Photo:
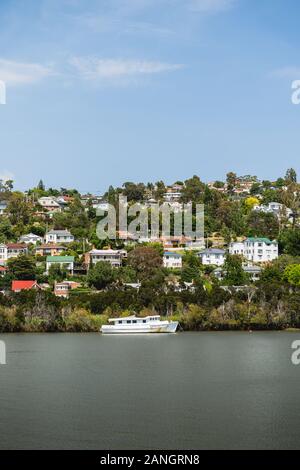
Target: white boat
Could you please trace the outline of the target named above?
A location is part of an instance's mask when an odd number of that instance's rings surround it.
[[[102,326],[101,331],[104,334],[135,334],[158,333],[176,333],[178,326],[178,322],[172,321],[161,321],[159,316],[150,316],[143,318],[139,318],[135,316],[129,316],[131,317],[117,318],[113,318],[109,320],[110,325],[106,325]]]

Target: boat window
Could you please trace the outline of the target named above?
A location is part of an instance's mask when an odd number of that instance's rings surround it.
[[[135,320],[133,320],[133,324],[136,324],[138,322]]]
[[[122,321],[118,321],[119,324],[122,324]]]
[[[129,320],[128,319],[127,324],[131,324],[131,321]]]
[[[143,323],[146,323],[146,320],[143,320]]]

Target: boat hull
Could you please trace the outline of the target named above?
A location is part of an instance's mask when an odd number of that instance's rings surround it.
[[[101,330],[102,334],[108,334],[112,335],[113,334],[117,335],[126,334],[128,335],[133,334],[172,334],[176,333],[178,326],[178,322],[161,322],[161,324],[144,324],[138,325],[140,324],[132,325],[106,325],[102,326]]]

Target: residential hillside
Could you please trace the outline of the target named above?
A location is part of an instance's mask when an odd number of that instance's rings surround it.
[[[13,181],[0,181],[0,331],[97,331],[108,317],[132,313],[146,315],[150,312],[178,318],[184,329],[278,329],[300,326],[300,188],[295,170],[289,169],[286,174],[275,181],[260,181],[255,175],[238,176],[232,172],[228,173],[225,181],[205,183],[197,176],[169,185],[161,181],[147,184],[127,182],[120,188],[109,187],[104,195],[82,194],[75,189],[47,189],[41,180],[37,186],[23,193],[14,189]],[[140,238],[134,237],[122,227],[116,226],[116,237],[98,238],[97,227],[111,204],[118,210],[119,197],[126,198],[128,214],[134,203],[140,203],[150,210],[157,203],[170,209],[170,235],[166,236],[161,230],[153,237],[150,216],[148,233]],[[189,205],[203,204],[205,212],[204,237],[194,239],[184,233],[180,236],[174,236],[174,215]],[[128,217],[128,224],[134,219],[131,213]]]

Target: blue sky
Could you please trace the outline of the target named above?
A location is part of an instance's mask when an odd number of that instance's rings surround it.
[[[197,174],[205,181],[222,179],[230,169],[240,174],[254,174],[262,178],[275,179],[293,165],[300,173],[299,152],[300,107],[291,104],[291,85],[293,80],[300,79],[299,26],[300,2],[296,0],[88,0],[0,0],[0,79],[7,83],[7,105],[0,105],[0,177],[13,177],[18,188],[25,189],[36,184],[41,177],[48,187],[77,187],[82,191],[103,192],[109,184],[120,185],[125,181],[156,181],[162,179],[169,183]]]

